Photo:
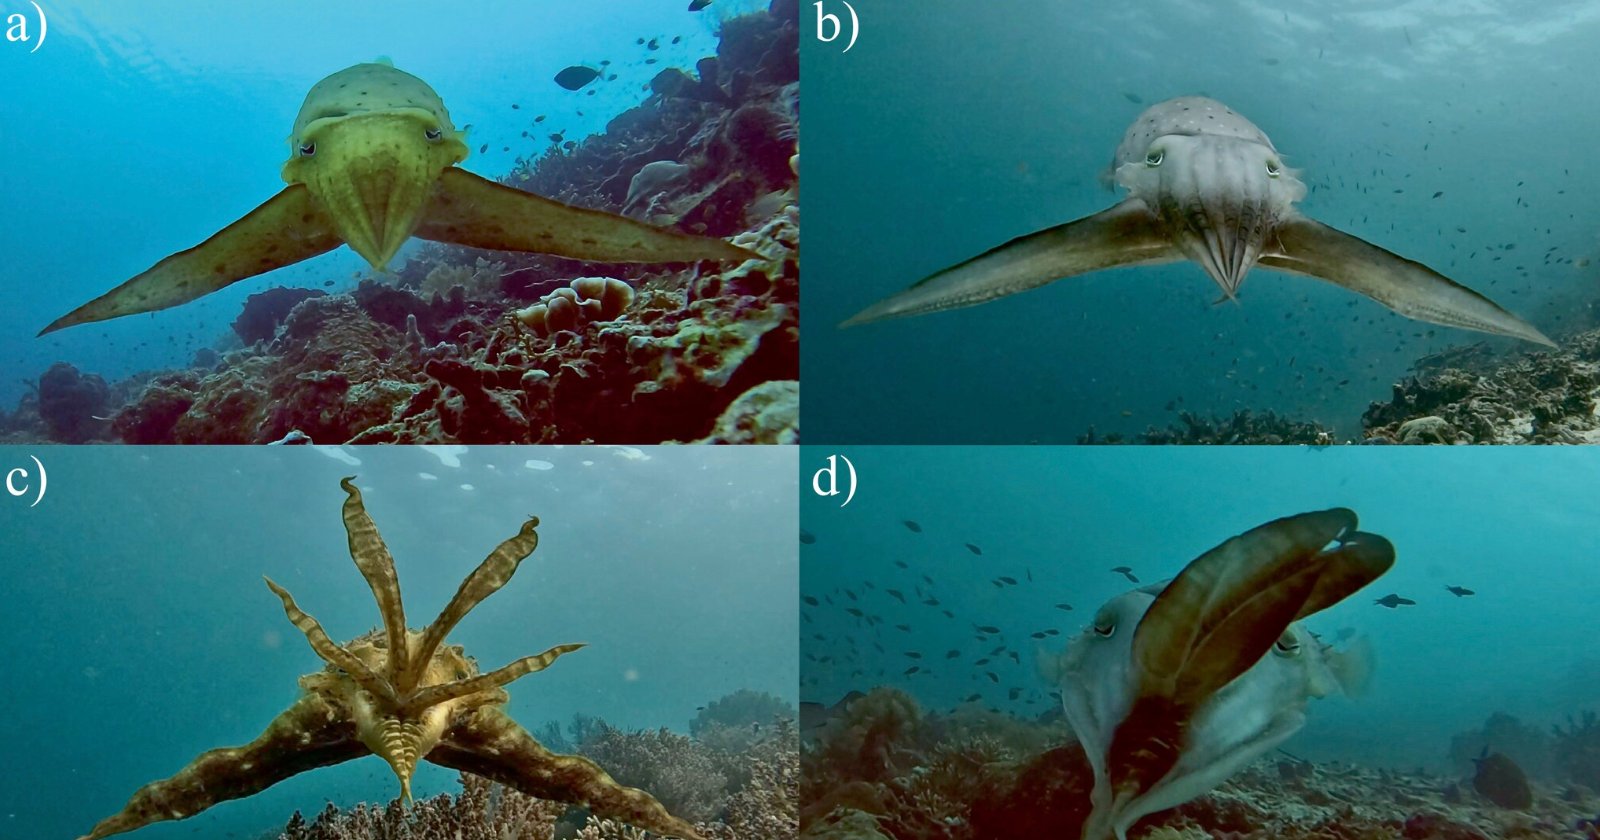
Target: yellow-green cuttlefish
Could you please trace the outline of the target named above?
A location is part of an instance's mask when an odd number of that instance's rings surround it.
[[[463,132],[455,129],[439,95],[421,79],[381,62],[359,64],[328,76],[311,88],[296,119],[282,176],[289,186],[242,218],[191,249],[175,253],[121,285],[52,322],[39,335],[76,325],[173,307],[218,290],[237,281],[314,257],[346,243],[378,270],[383,268],[409,237],[488,249],[535,252],[602,262],[653,262],[740,261],[756,255],[726,242],[655,227],[601,211],[573,207],[481,178],[457,166],[469,155]]]

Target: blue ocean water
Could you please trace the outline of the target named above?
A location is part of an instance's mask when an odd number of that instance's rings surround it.
[[[1381,767],[1450,771],[1450,738],[1504,711],[1540,732],[1600,707],[1600,634],[1593,617],[1600,590],[1600,512],[1591,493],[1600,453],[1572,450],[1471,451],[1352,448],[1186,448],[864,447],[822,450],[807,447],[801,471],[818,470],[829,453],[850,457],[861,478],[852,503],[803,494],[801,524],[816,540],[800,550],[803,606],[801,611],[802,700],[832,705],[847,693],[890,684],[911,693],[927,710],[948,711],[974,693],[985,706],[1028,720],[1059,708],[1035,665],[1037,651],[1060,652],[1108,599],[1136,587],[1112,568],[1127,566],[1145,585],[1171,577],[1197,556],[1230,537],[1278,517],[1344,505],[1359,514],[1361,529],[1389,538],[1398,553],[1394,567],[1373,584],[1305,622],[1329,643],[1343,634],[1368,640],[1375,670],[1364,695],[1311,701],[1306,727],[1283,748],[1309,761],[1341,760]],[[1417,602],[1390,610],[1373,602],[1392,592]],[[987,643],[974,640],[974,624],[1000,629]],[[1444,587],[1461,586],[1477,594],[1458,598]]]
[[[49,473],[43,502],[0,496],[0,638],[11,664],[0,686],[0,740],[11,758],[0,792],[0,838],[75,837],[118,809],[144,783],[171,775],[203,750],[248,742],[297,697],[297,678],[322,666],[261,579],[268,574],[340,642],[365,633],[380,621],[371,592],[348,557],[339,477],[353,475],[395,561],[411,625],[429,622],[471,570],[531,514],[540,517],[540,544],[508,585],[475,608],[449,636],[488,669],[565,642],[589,645],[510,685],[509,713],[530,730],[583,713],[622,727],[686,731],[698,707],[743,687],[796,701],[795,450],[774,447],[714,448],[212,448],[82,448],[0,448],[5,470],[33,466],[27,455],[39,455]],[[389,801],[399,789],[386,764],[371,757],[297,776],[247,800],[222,804],[191,819],[141,828],[139,838],[257,837],[280,828],[296,808],[312,815],[326,802]],[[456,773],[425,765],[414,784],[418,798],[454,788]]]
[[[695,60],[714,53],[719,20],[766,7],[760,0],[720,0],[694,14],[686,1],[622,0],[607,3],[397,2],[166,3],[143,4],[42,0],[49,29],[42,47],[0,42],[0,152],[7,161],[0,182],[7,197],[0,205],[0,355],[11,374],[0,380],[0,405],[9,410],[44,369],[59,359],[114,380],[139,371],[188,363],[196,350],[232,340],[231,324],[246,296],[277,285],[347,288],[371,270],[348,248],[238,284],[173,310],[78,327],[36,340],[35,333],[58,316],[125,281],[170,254],[197,244],[280,191],[288,134],[306,92],[316,81],[347,66],[383,57],[429,83],[442,97],[457,128],[470,125],[468,169],[491,179],[544,152],[553,132],[580,141],[650,95],[644,86],[664,67],[693,68]],[[572,93],[552,81],[562,67],[602,62],[618,77]],[[35,14],[29,2],[4,0],[0,13]]]
[[[1229,415],[1237,409],[1274,410],[1357,434],[1360,413],[1423,355],[1485,339],[1480,334],[1408,320],[1359,295],[1315,280],[1257,268],[1245,281],[1237,303],[1214,304],[1219,290],[1197,265],[1186,263],[1096,273],[972,308],[837,331],[838,322],[915,281],[1013,238],[1100,211],[1121,198],[1099,182],[1125,129],[1146,106],[1197,92],[1219,99],[1259,125],[1311,189],[1301,208],[1307,215],[1444,272],[1560,339],[1578,326],[1591,327],[1600,263],[1590,198],[1600,186],[1600,162],[1586,150],[1600,111],[1589,87],[1599,68],[1600,4],[1313,2],[1154,2],[1099,4],[1025,0],[1003,4],[861,0],[859,40],[850,52],[806,40],[807,326],[803,341],[809,439],[868,443],[1073,442],[1086,431],[1135,433],[1176,422],[1176,411]],[[1487,339],[1518,352],[1535,346]]]

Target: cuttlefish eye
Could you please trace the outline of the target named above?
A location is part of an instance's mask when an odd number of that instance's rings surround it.
[[[442,130],[438,128],[425,129],[425,136],[430,141],[439,141],[442,137]]]
[[[1158,149],[1152,149],[1147,153],[1146,162],[1147,166],[1154,167],[1159,166],[1162,162],[1164,158],[1164,150]]]
[[[1278,638],[1274,645],[1274,652],[1281,656],[1290,657],[1297,656],[1300,651],[1300,642],[1292,632],[1287,631]]]
[[[302,156],[307,157],[314,156],[316,149],[315,142],[308,142],[299,146],[299,152]]]
[[[1113,636],[1116,629],[1116,624],[1114,615],[1107,610],[1096,615],[1093,625],[1093,630],[1096,635],[1105,638],[1109,638]]]
[[[1275,160],[1268,160],[1266,164],[1267,173],[1271,178],[1275,178],[1279,176],[1281,171],[1281,164]]]

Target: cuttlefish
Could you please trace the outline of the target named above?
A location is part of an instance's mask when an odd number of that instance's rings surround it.
[[[384,62],[359,64],[333,74],[311,87],[289,136],[290,156],[280,173],[288,186],[265,203],[195,247],[173,254],[121,285],[52,322],[39,335],[70,326],[174,307],[256,275],[311,258],[346,244],[380,271],[409,237],[488,249],[534,252],[601,262],[649,262],[741,261],[756,255],[724,241],[658,228],[609,213],[570,206],[479,177],[457,166],[469,155],[464,131],[456,131],[439,95],[423,81]]]
[[[82,840],[97,840],[156,822],[190,817],[220,802],[247,797],[302,772],[375,753],[392,768],[409,803],[411,778],[420,760],[478,775],[535,797],[583,805],[595,814],[663,835],[702,840],[692,826],[671,814],[647,792],[618,784],[595,763],[583,757],[551,753],[505,713],[507,683],[542,670],[583,644],[561,644],[482,675],[460,646],[443,644],[447,634],[472,608],[507,583],[522,561],[536,549],[538,518],[530,517],[516,534],[499,545],[465,580],[435,620],[421,630],[408,629],[393,561],[351,478],[344,478],[343,518],[351,556],[375,596],[383,627],[343,645],[333,642],[317,620],[300,609],[287,591],[269,579],[266,585],[280,598],[288,620],[304,634],[326,668],[301,678],[302,696],[247,745],[204,752],[174,776],[145,785],[134,794],[122,811],[99,822]]]
[[[1260,265],[1327,281],[1369,297],[1408,318],[1555,345],[1540,331],[1483,296],[1422,265],[1302,215],[1294,206],[1308,192],[1259,127],[1218,101],[1202,97],[1181,97],[1150,106],[1127,130],[1111,164],[1111,179],[1129,192],[1123,201],[1100,213],[1016,239],[931,276],[851,317],[841,327],[974,305],[1099,269],[1189,260],[1198,263],[1231,301],[1252,268]]]
[[[1125,839],[1129,827],[1146,815],[1175,806],[1204,793],[1296,732],[1304,724],[1307,701],[1339,690],[1354,691],[1365,673],[1363,653],[1337,654],[1296,622],[1344,599],[1389,569],[1395,551],[1385,538],[1357,531],[1357,516],[1348,509],[1334,509],[1277,519],[1230,539],[1194,560],[1172,581],[1134,590],[1106,602],[1090,625],[1058,656],[1041,658],[1047,677],[1060,682],[1065,714],[1093,769],[1092,811],[1082,830],[1082,840]]]

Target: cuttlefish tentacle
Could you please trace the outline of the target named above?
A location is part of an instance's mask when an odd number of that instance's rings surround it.
[[[386,623],[384,628],[340,646],[276,582],[266,581],[282,602],[287,616],[329,667],[300,679],[305,694],[258,739],[245,747],[207,751],[172,778],[141,787],[121,812],[99,823],[85,840],[96,840],[164,820],[187,818],[222,801],[248,796],[306,770],[373,754],[387,761],[400,783],[402,799],[411,800],[411,777],[422,760],[481,774],[537,796],[585,805],[598,814],[663,834],[702,840],[689,824],[674,817],[648,793],[619,785],[594,763],[582,758],[552,755],[500,710],[509,698],[502,687],[523,676],[541,671],[582,644],[559,645],[484,675],[458,645],[443,645],[444,636],[468,611],[504,585],[537,544],[537,518],[531,516],[515,536],[501,543],[466,579],[437,619],[424,632],[405,629],[398,581],[391,558],[365,508],[359,491],[348,477],[340,482],[348,495],[342,511],[353,559],[372,589]]]
[[[480,693],[504,686],[522,677],[545,669],[561,656],[585,647],[582,642],[555,646],[540,654],[522,658],[492,672],[471,678],[417,690],[411,694],[403,706],[408,709],[423,709],[446,701]]]
[[[1128,129],[1111,165],[1115,182],[1129,191],[1128,199],[1109,210],[1011,242],[929,278],[860,312],[841,327],[974,305],[1076,275],[1114,266],[1158,263],[1187,258],[1201,266],[1223,291],[1224,299],[1232,299],[1252,268],[1259,264],[1325,280],[1371,298],[1408,318],[1555,345],[1537,329],[1481,296],[1419,264],[1304,217],[1294,205],[1305,197],[1306,189],[1259,128],[1220,102],[1201,97],[1181,97],[1149,107]]]
[[[488,778],[535,797],[579,803],[598,816],[620,820],[662,835],[701,840],[701,836],[689,823],[670,814],[658,801],[642,790],[621,785],[595,763],[581,756],[553,754],[501,710],[484,706],[459,719],[427,759],[433,763]]]
[[[353,477],[343,477],[340,484],[348,495],[341,512],[347,533],[349,552],[356,566],[370,586],[378,606],[390,651],[407,651],[405,614],[394,562],[375,524],[365,510],[360,491],[353,483]],[[395,680],[397,665],[406,661],[405,656],[389,658],[388,679]]]
[[[281,600],[286,614],[292,624],[303,633],[313,651],[328,664],[345,672],[364,689],[391,702],[397,700],[397,692],[388,678],[378,674],[347,648],[334,642],[316,619],[299,608],[290,593],[270,579],[263,577],[268,586]]]
[[[148,824],[192,816],[220,802],[250,796],[299,773],[357,758],[369,752],[357,737],[355,725],[344,711],[322,696],[308,693],[277,717],[257,739],[243,746],[206,751],[172,777],[145,785],[134,794],[122,811],[99,822],[82,840],[94,840],[138,829]]]
[[[455,129],[441,99],[426,83],[383,62],[352,66],[322,80],[307,94],[289,140],[290,156],[281,173],[289,187],[245,217],[196,247],[164,259],[154,267],[51,323],[39,335],[75,325],[173,307],[252,276],[313,257],[347,243],[376,270],[383,270],[409,237],[490,249],[547,253],[578,259],[609,262],[741,261],[758,255],[721,240],[656,228],[618,215],[572,207],[480,178],[457,167],[469,155],[463,132]]]
[[[502,542],[471,572],[433,622],[426,628],[421,641],[399,678],[400,689],[407,691],[413,689],[439,645],[451,629],[474,607],[506,584],[524,559],[536,549],[538,542],[537,528],[539,521],[537,517],[530,517],[516,535]]]
[[[1183,801],[1212,786],[1298,729],[1304,717],[1292,712],[1275,718],[1253,736],[1228,745],[1205,766],[1189,767],[1180,780],[1168,781],[1195,743],[1198,712],[1260,661],[1293,623],[1338,602],[1386,572],[1394,561],[1393,547],[1382,537],[1356,531],[1356,514],[1346,509],[1335,509],[1279,519],[1228,540],[1192,562],[1156,595],[1133,632],[1127,675],[1132,698],[1105,744],[1092,732],[1084,747],[1105,750],[1094,766],[1093,809],[1081,835],[1087,840],[1122,836],[1140,817]],[[1095,706],[1082,696],[1067,705],[1069,715],[1100,726],[1108,723],[1080,712]]]

